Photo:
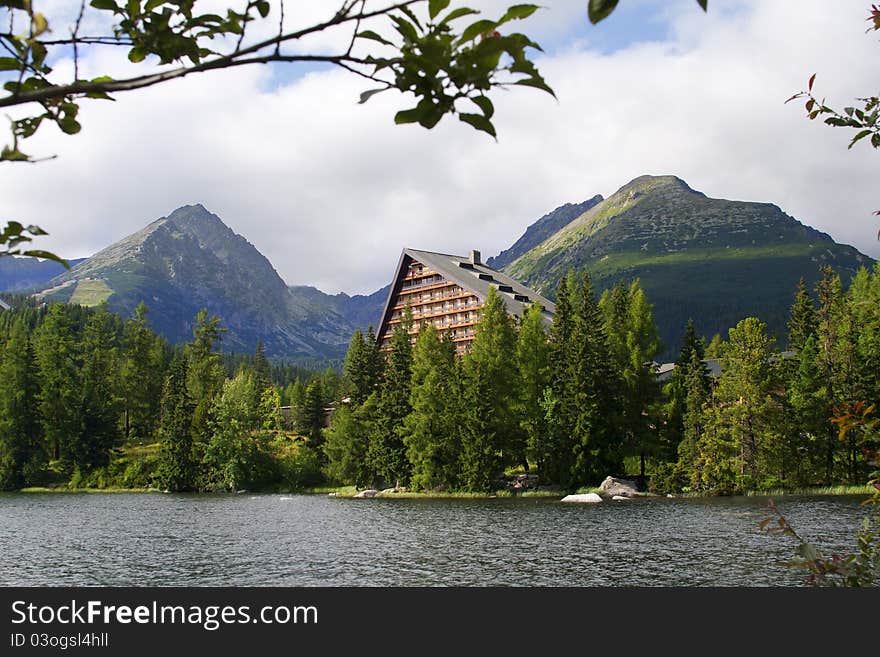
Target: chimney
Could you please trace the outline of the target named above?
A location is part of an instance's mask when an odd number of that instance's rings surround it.
[[[469,259],[471,263],[475,265],[482,264],[480,260],[481,260],[481,255],[479,250],[471,250]]]

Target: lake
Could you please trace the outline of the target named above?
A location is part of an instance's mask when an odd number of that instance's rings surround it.
[[[769,515],[766,497],[694,499],[649,498],[592,505],[566,504],[547,498],[357,500],[314,495],[22,494],[0,494],[0,584],[7,586],[533,586],[787,586],[803,584],[804,573],[778,564],[794,556],[794,539],[760,532],[759,522]],[[866,512],[860,505],[865,496],[790,496],[776,499],[779,507],[799,532],[828,553],[855,550],[854,534]]]

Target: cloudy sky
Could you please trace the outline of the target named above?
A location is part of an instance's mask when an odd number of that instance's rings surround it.
[[[79,136],[63,136],[50,125],[25,145],[34,156],[57,154],[57,159],[33,165],[0,165],[0,219],[39,224],[51,233],[37,245],[69,258],[88,256],[184,204],[201,203],[266,254],[286,283],[313,285],[328,292],[369,293],[387,283],[403,246],[462,254],[475,247],[488,257],[513,243],[530,223],[559,205],[611,193],[639,174],[675,174],[711,197],[776,203],[790,215],[878,258],[876,209],[880,209],[879,154],[866,143],[846,150],[851,133],[805,120],[802,104],[783,102],[817,73],[815,90],[837,107],[877,91],[880,48],[877,33],[865,34],[868,0],[712,0],[707,15],[691,0],[623,0],[616,14],[598,26],[588,25],[585,0],[548,0],[545,9],[517,27],[545,47],[537,63],[559,98],[526,88],[495,94],[498,142],[448,117],[432,130],[392,124],[394,112],[410,105],[408,98],[382,93],[363,106],[356,103],[365,81],[343,71],[310,67],[252,67],[206,74],[118,96],[118,102],[84,101]],[[122,75],[132,67],[107,50],[90,54],[80,63],[84,75]],[[287,2],[288,21],[304,24],[333,12],[336,2]],[[51,24],[62,33],[73,2],[42,2]],[[324,34],[301,47],[304,51],[332,52],[347,40],[345,34]],[[469,2],[491,17],[502,12],[503,1]],[[59,77],[70,71],[69,60],[54,62]]]

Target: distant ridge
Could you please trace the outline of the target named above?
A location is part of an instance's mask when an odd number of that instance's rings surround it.
[[[724,334],[742,318],[753,314],[765,321],[784,346],[788,314],[797,282],[802,275],[811,287],[819,277],[819,265],[829,264],[847,280],[862,266],[871,266],[874,260],[850,246],[837,244],[830,236],[800,223],[773,204],[714,199],[694,190],[678,176],[642,176],[634,179],[504,266],[506,273],[552,297],[561,277],[572,271],[589,271],[598,292],[619,282],[639,278],[651,302],[664,345],[663,357],[675,356],[686,321],[692,317],[702,335]]]

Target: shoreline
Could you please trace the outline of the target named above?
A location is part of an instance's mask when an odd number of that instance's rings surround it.
[[[648,493],[641,493],[632,499],[709,499],[717,497],[775,497],[798,496],[840,496],[871,495],[874,491],[873,487],[866,485],[844,486],[801,488],[788,490],[774,489],[763,491],[750,491],[736,495],[701,495],[688,493],[671,496]],[[540,499],[561,498],[569,494],[565,491],[533,490],[514,493],[506,490],[500,490],[490,493],[468,492],[417,492],[413,491],[397,492],[379,492],[367,499],[513,499],[517,498]],[[182,494],[215,495],[322,495],[355,500],[359,491],[352,486],[336,487],[313,487],[297,491],[244,491],[236,493],[230,492],[191,492]],[[36,494],[170,494],[154,488],[102,488],[28,487],[6,493]],[[578,493],[602,493],[599,488],[578,489]]]

